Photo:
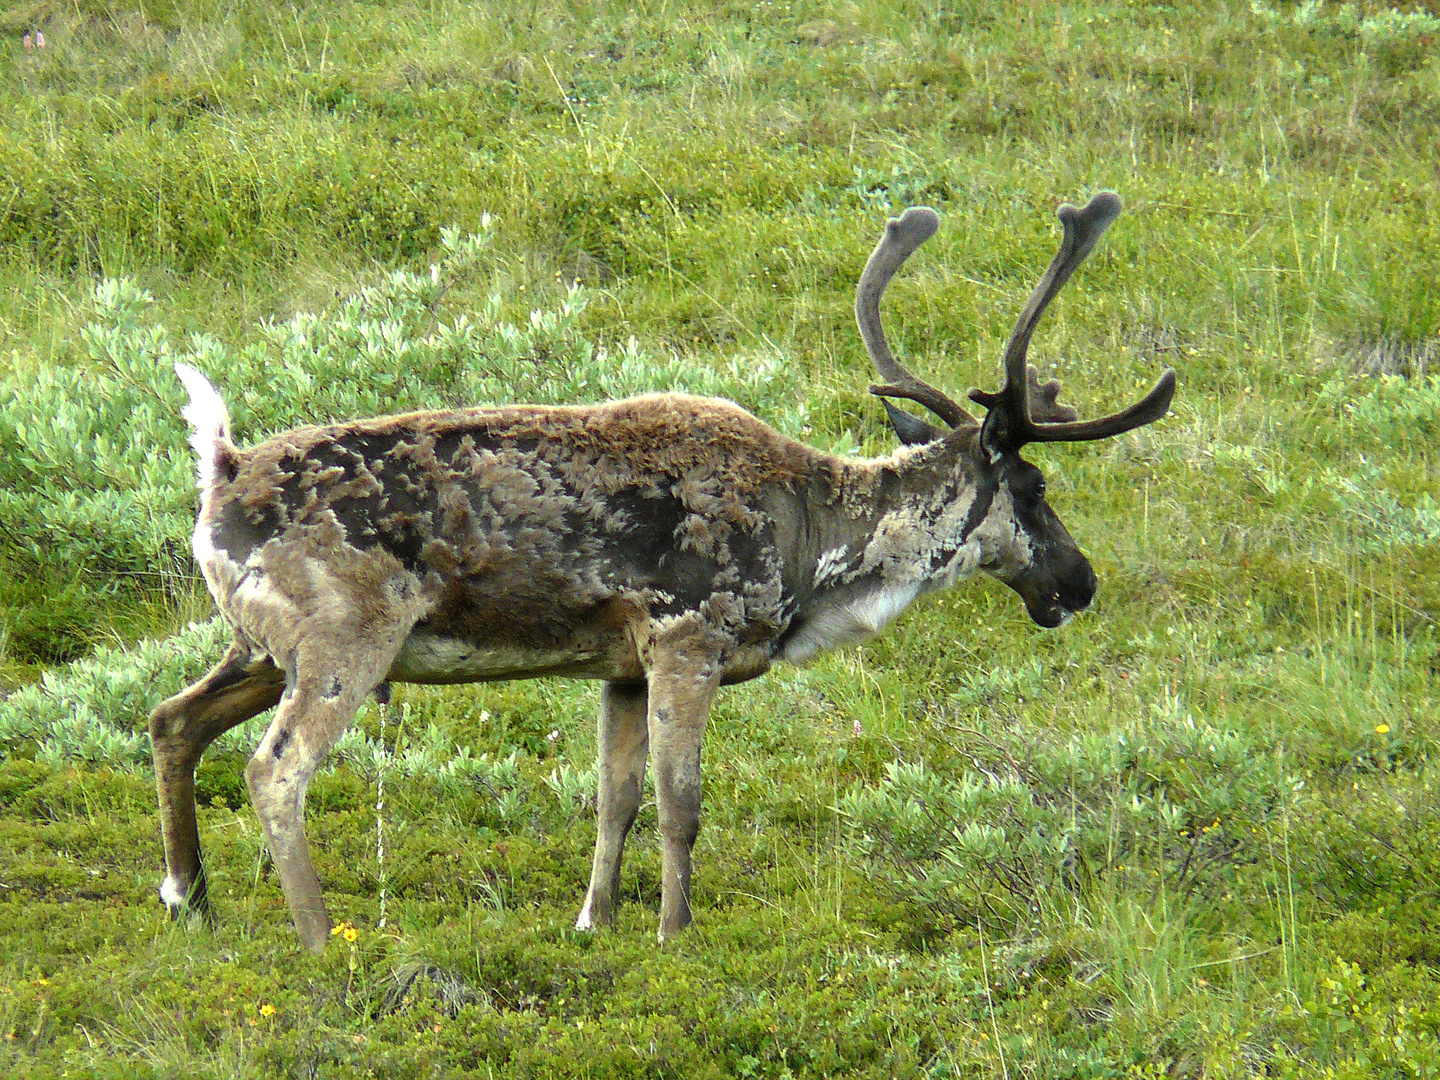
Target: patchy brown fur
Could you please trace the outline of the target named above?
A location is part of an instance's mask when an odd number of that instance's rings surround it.
[[[237,630],[237,646],[267,658],[286,676],[286,697],[247,775],[269,839],[287,854],[281,877],[307,943],[318,947],[327,924],[307,856],[296,797],[362,697],[381,681],[460,682],[560,674],[599,678],[616,687],[647,685],[647,743],[663,789],[670,870],[661,932],[672,933],[688,922],[688,844],[698,819],[698,746],[714,689],[763,674],[812,615],[817,561],[824,550],[851,553],[824,592],[867,594],[900,577],[906,602],[966,546],[924,533],[967,481],[964,459],[939,447],[909,450],[879,462],[845,461],[788,439],[728,402],[662,394],[592,407],[518,407],[412,414],[290,431],[244,451],[219,440],[195,535],[197,555],[220,610]],[[202,896],[198,854],[188,836],[178,790],[162,789],[167,828],[168,898]],[[838,641],[868,636],[903,607],[903,603],[834,632]],[[937,471],[958,476],[930,510],[940,488],[926,476]],[[592,889],[589,919],[611,903]],[[618,872],[604,857],[598,890]],[[636,713],[609,708],[609,726]],[[979,564],[978,549],[961,558],[968,570]],[[614,736],[628,746],[639,736],[627,729]],[[599,849],[619,850],[609,835]]]

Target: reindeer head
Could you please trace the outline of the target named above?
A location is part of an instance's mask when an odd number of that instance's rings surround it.
[[[982,424],[943,392],[915,377],[893,357],[881,327],[878,304],[891,277],[912,253],[939,228],[939,216],[929,207],[912,207],[890,222],[868,261],[857,290],[856,313],[863,340],[885,384],[871,387],[871,392],[883,398],[895,432],[906,445],[943,440],[957,466],[980,480],[977,496],[992,514],[1008,515],[1008,526],[998,531],[1008,539],[986,553],[980,566],[1020,593],[1034,622],[1052,628],[1090,603],[1097,585],[1092,567],[1046,501],[1044,475],[1019,454],[1027,443],[1082,441],[1108,438],[1152,422],[1166,414],[1175,389],[1175,372],[1167,368],[1144,399],[1122,412],[1096,420],[1078,422],[1074,408],[1058,403],[1059,382],[1039,384],[1036,369],[1027,364],[1028,344],[1042,313],[1122,209],[1119,197],[1102,191],[1083,210],[1067,204],[1057,211],[1065,233],[1060,249],[1023,310],[1004,352],[1005,385],[994,394],[972,388],[968,397],[988,411]],[[889,398],[905,398],[923,406],[947,423],[949,430],[937,428],[891,405]]]

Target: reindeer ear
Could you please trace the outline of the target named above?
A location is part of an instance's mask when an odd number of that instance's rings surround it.
[[[892,426],[903,445],[917,445],[930,442],[942,438],[944,434],[942,430],[892,405],[888,399],[882,399]]]

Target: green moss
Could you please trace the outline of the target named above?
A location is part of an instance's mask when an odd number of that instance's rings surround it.
[[[528,4],[39,0],[1,12],[0,261],[0,594],[0,794],[0,1071],[6,1075],[389,1076],[1421,1076],[1436,1071],[1434,724],[1440,565],[1435,461],[1436,42],[1423,13],[1383,5],[894,3]],[[244,789],[243,768],[262,719],[217,743],[196,777],[216,929],[168,922],[154,892],[163,871],[144,716],[224,646],[184,555],[194,494],[169,360],[188,350],[223,373],[242,439],[312,419],[472,400],[583,400],[674,386],[727,395],[814,444],[886,453],[892,445],[853,326],[853,283],[883,219],[912,201],[936,205],[945,225],[886,296],[887,329],[906,362],[950,391],[995,384],[1000,346],[1055,241],[1053,206],[1105,186],[1121,191],[1128,210],[1047,318],[1032,351],[1088,416],[1132,400],[1163,362],[1181,373],[1173,417],[1110,444],[1036,449],[1057,511],[1095,563],[1103,585],[1093,612],[1053,634],[1033,630],[1005,588],[986,581],[926,600],[872,645],[725,692],[710,723],[692,933],[656,947],[660,863],[653,803],[643,805],[627,855],[617,927],[592,937],[570,930],[588,878],[593,825],[576,781],[593,759],[594,687],[551,681],[473,688],[400,688],[385,738],[368,708],[310,790],[308,829],[333,913],[359,929],[319,958],[300,955]],[[441,230],[477,233],[490,213],[489,247],[458,257]],[[386,761],[385,859],[377,857],[375,782]],[[20,35],[40,27],[48,47],[24,52]],[[441,341],[462,316],[484,331]],[[898,779],[923,761],[930,786]]]

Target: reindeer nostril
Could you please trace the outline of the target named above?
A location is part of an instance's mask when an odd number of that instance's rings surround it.
[[[1073,612],[1082,610],[1089,606],[1096,592],[1097,582],[1093,570],[1086,564],[1081,572],[1061,582],[1056,595],[1057,602],[1068,611]]]

